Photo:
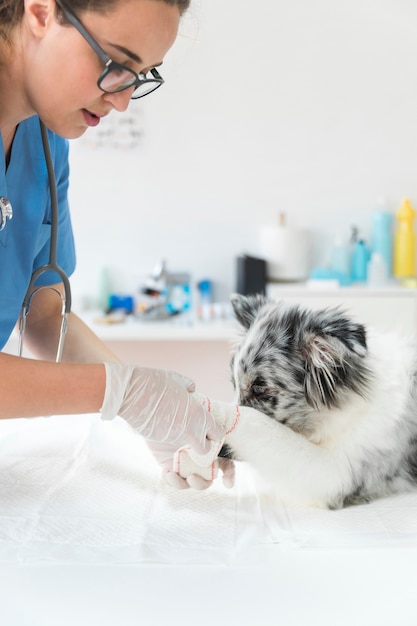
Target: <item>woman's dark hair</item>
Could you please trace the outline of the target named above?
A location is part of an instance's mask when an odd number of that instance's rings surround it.
[[[81,13],[86,10],[88,10],[100,12],[110,8],[120,0],[65,0],[64,4],[76,14]],[[181,15],[187,10],[190,4],[190,0],[160,0],[171,6],[177,6]],[[0,0],[0,7],[3,2],[12,1],[12,0]],[[23,0],[14,0],[15,1],[23,4]]]
[[[0,37],[8,41],[8,36],[11,30],[21,21],[24,11],[24,0],[0,0]],[[122,0],[65,0],[65,4],[76,14],[80,14],[86,10],[103,12],[112,7]],[[177,6],[181,15],[188,9],[191,0],[154,0],[164,2],[171,6]]]

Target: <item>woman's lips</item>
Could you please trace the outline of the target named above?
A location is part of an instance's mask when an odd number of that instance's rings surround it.
[[[97,126],[100,122],[100,117],[93,113],[83,108],[82,112],[87,125],[92,127]]]

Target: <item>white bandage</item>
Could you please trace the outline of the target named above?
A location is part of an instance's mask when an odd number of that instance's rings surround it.
[[[203,405],[214,417],[217,423],[223,426],[224,430],[224,438],[220,441],[212,442],[211,448],[209,452],[203,455],[197,453],[189,447],[181,447],[174,456],[173,471],[183,478],[188,478],[192,473],[201,476],[204,480],[211,481],[217,477],[219,466],[218,455],[224,443],[225,437],[232,432],[238,423],[240,414],[238,406],[217,401],[213,401],[208,398],[195,394],[200,400]]]

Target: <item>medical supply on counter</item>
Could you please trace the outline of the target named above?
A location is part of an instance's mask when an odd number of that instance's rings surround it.
[[[300,281],[304,280],[308,277],[311,265],[311,235],[309,231],[305,229],[289,227],[286,224],[285,213],[280,213],[278,219],[278,225],[274,226],[265,226],[260,229],[259,236],[259,248],[258,252],[260,257],[266,260],[267,264],[267,274],[269,280],[286,281]]]
[[[354,246],[352,256],[352,280],[355,282],[366,282],[367,278],[367,267],[369,258],[369,254],[364,240],[359,240]]]
[[[388,211],[378,210],[373,213],[372,218],[371,247],[371,253],[378,253],[385,264],[387,278],[392,275],[392,251],[393,247],[392,224],[392,215]]]
[[[189,312],[192,307],[191,278],[189,273],[185,272],[171,272],[167,270],[167,263],[163,260],[156,265],[151,273],[139,289],[140,296],[136,312],[138,316],[145,320],[162,320],[181,313]]]
[[[130,295],[116,294],[110,294],[108,301],[108,308],[106,312],[109,314],[117,311],[122,312],[126,314],[132,314],[135,309],[135,304],[134,297]]]
[[[381,287],[387,284],[388,278],[385,260],[380,252],[375,251],[371,253],[371,257],[368,263],[367,272],[367,285],[375,287]]]
[[[337,271],[327,268],[316,267],[311,270],[309,277],[307,281],[307,286],[312,286],[318,284],[322,287],[328,286],[332,288],[334,287],[347,286],[351,285],[352,281],[350,274],[341,273]]]
[[[409,199],[404,199],[396,215],[396,228],[394,236],[394,251],[393,272],[395,277],[400,278],[407,278],[415,276],[416,272],[416,240],[414,228],[414,221],[416,213]]]
[[[237,273],[236,280],[236,292],[243,295],[265,294],[267,281],[267,264],[265,260],[245,254],[236,258],[236,269]]]
[[[198,319],[204,321],[209,321],[212,317],[213,308],[212,310],[213,286],[212,281],[206,279],[200,280],[197,284],[197,291],[198,297],[195,303],[196,314]]]
[[[65,338],[68,326],[68,321],[71,310],[71,290],[68,276],[57,262],[58,220],[58,201],[57,188],[52,157],[49,143],[47,127],[39,119],[44,154],[47,168],[50,196],[51,226],[49,257],[48,263],[40,267],[33,272],[23,301],[19,322],[19,339],[18,352],[19,356],[23,356],[23,345],[27,319],[32,299],[39,290],[47,288],[52,289],[61,298],[62,306],[62,319],[59,336],[56,358],[56,362],[61,361]],[[36,282],[39,277],[46,272],[53,272],[59,276],[63,284],[64,290],[64,296],[57,288],[41,286],[36,288]]]
[[[211,280],[205,279],[201,280],[197,283],[197,287],[199,298],[199,305],[208,304],[212,303],[213,293],[213,284]]]
[[[98,287],[97,302],[99,307],[102,312],[107,312],[109,308],[109,297],[113,290],[112,287],[112,282],[109,269],[107,267],[103,267],[99,274]]]
[[[353,246],[352,250],[351,269],[351,277],[353,282],[364,283],[367,281],[367,268],[369,260],[369,252],[364,239],[359,236],[359,232],[357,228],[353,226],[352,231],[352,242]]]
[[[190,311],[192,306],[191,289],[191,282],[190,275],[185,272],[177,273],[168,273],[168,290],[166,308],[169,315],[175,315],[181,313],[185,313]]]
[[[350,247],[347,241],[345,241],[343,235],[339,232],[335,239],[331,253],[330,269],[340,275],[350,276],[351,268],[351,252]]]
[[[200,322],[203,322],[208,324],[212,322],[215,323],[224,320],[234,320],[235,318],[230,302],[211,302],[203,305],[198,305],[195,310],[195,319]]]

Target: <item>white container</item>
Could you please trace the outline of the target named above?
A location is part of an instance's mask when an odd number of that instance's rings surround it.
[[[378,252],[373,252],[367,268],[367,281],[368,285],[372,286],[379,287],[383,286],[387,284],[388,275],[385,261],[382,255]]]
[[[291,228],[279,225],[279,226],[262,227],[260,230],[259,241],[259,254],[267,263],[267,269],[268,279],[280,281],[302,281],[307,279],[309,275],[311,267],[311,233],[305,229]]]

